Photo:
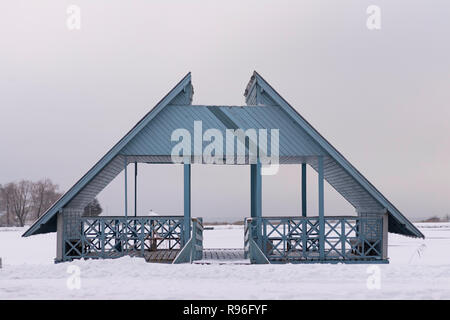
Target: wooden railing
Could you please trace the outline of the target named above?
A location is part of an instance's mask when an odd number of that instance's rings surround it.
[[[269,261],[274,262],[329,261],[348,261],[383,260],[383,218],[378,216],[370,217],[342,216],[326,216],[322,228],[320,226],[320,219],[316,217],[266,217],[249,219],[245,226],[245,249],[246,255],[250,255],[250,240],[254,240]]]
[[[191,262],[194,260],[201,260],[203,255],[203,232],[204,226],[203,228],[202,218],[193,218],[192,221],[192,237],[194,242],[193,245],[192,252],[191,256],[192,256]]]
[[[260,220],[252,218],[246,218],[244,221],[244,255],[245,259],[250,259],[250,262],[254,264],[265,264],[270,263],[265,254],[261,250],[261,245],[256,243],[262,238],[258,233]]]
[[[249,232],[250,223],[249,218],[246,218],[244,221],[244,255],[245,259],[248,259],[249,253],[249,236],[250,230]]]
[[[204,226],[203,228],[202,218],[192,218],[191,222],[192,232],[191,237],[183,248],[177,256],[173,262],[173,264],[184,263],[191,263],[196,260],[201,260],[203,256],[203,232]]]
[[[184,216],[176,216],[138,217],[112,217],[78,217],[76,221],[64,220],[63,237],[63,261],[68,261],[78,258],[117,258],[125,255],[144,256],[145,251],[168,250],[178,250],[182,248],[187,240],[184,237]]]

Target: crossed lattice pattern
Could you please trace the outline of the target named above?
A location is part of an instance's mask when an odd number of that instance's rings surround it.
[[[328,216],[325,220],[325,238],[324,236],[325,247],[324,251],[326,259],[350,259],[373,258],[381,258],[382,254],[382,222],[381,218],[340,218],[336,219]]]
[[[323,228],[323,249],[320,248],[320,222],[318,217],[296,218],[287,217],[275,218],[264,217],[252,222],[261,230],[260,242],[257,242],[270,260],[335,260],[377,259],[382,257],[382,219],[378,217],[325,217]]]
[[[313,258],[319,250],[319,220],[314,218],[306,219],[287,218],[273,219],[267,219],[263,218],[262,223],[262,245],[263,251],[267,253],[268,258],[282,258],[283,260],[298,259],[304,259]]]
[[[64,236],[64,256],[65,260],[70,260],[74,258],[104,258],[119,257],[125,255],[143,255],[146,250],[153,251],[163,249],[167,250],[180,249],[184,243],[183,234],[183,217],[136,217],[132,218],[118,217],[82,217],[79,224],[75,229],[71,224],[71,230],[70,237]]]

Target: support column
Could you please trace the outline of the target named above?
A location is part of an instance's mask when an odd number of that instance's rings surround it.
[[[135,178],[134,187],[135,191],[134,198],[134,215],[136,218],[137,214],[137,173],[138,171],[137,162],[135,162]]]
[[[307,200],[306,187],[307,189],[306,182],[307,182],[306,175],[307,166],[306,163],[302,163],[302,186],[301,190],[302,194],[302,217],[306,217],[307,215]]]
[[[254,164],[250,164],[250,194],[251,200],[250,198],[251,210],[251,216],[252,218],[256,217],[256,202],[255,191],[256,183],[255,185],[256,171],[256,165]]]
[[[388,214],[389,213],[385,212],[382,217],[382,257],[384,260],[388,259]]]
[[[63,212],[61,209],[57,214],[57,236],[56,257],[56,261],[60,262],[63,261],[64,255],[64,248],[65,244],[64,233]]]
[[[261,168],[261,164],[258,159],[256,166],[256,213],[257,217],[262,217],[262,181]]]
[[[262,184],[261,167],[261,163],[259,161],[255,164],[251,164],[251,218],[258,218],[262,217]],[[261,229],[262,231],[261,223],[262,223],[261,219],[256,219],[256,233],[257,239],[254,239],[259,246],[262,247],[262,238]]]
[[[128,157],[124,156],[124,179],[125,187],[124,185],[125,193],[124,205],[125,207],[125,217],[129,216],[128,215],[127,213],[128,209],[128,200],[127,183],[127,158]]]
[[[189,163],[185,163],[184,166],[184,222],[185,230],[184,237],[185,243],[189,240],[191,232],[190,230],[191,228],[191,164]]]
[[[261,168],[261,164],[258,160],[258,164],[250,164],[251,172],[251,218],[262,217],[262,183]]]
[[[318,156],[318,193],[319,207],[318,205],[319,211],[319,251],[320,261],[325,259],[324,249],[325,243],[325,229],[324,206],[324,173],[323,156]]]

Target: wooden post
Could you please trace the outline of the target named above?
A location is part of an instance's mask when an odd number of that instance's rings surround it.
[[[261,164],[258,160],[258,164],[250,164],[251,172],[251,217],[254,218],[263,216],[262,215],[262,183],[261,168]]]
[[[256,198],[256,205],[255,203],[256,209],[256,216],[260,218],[261,216],[262,218],[262,184],[261,165],[259,158],[258,161],[256,165],[256,179],[255,184],[256,184],[255,188],[256,188],[255,192]]]
[[[307,189],[306,183],[307,179],[306,178],[306,172],[307,166],[306,168],[306,163],[302,163],[302,217],[306,217],[307,215],[307,200],[306,187]]]
[[[124,179],[125,187],[124,185],[125,193],[124,205],[125,207],[125,217],[127,217],[128,202],[127,195],[128,197],[127,190],[127,158],[125,155],[124,160]]]
[[[318,189],[319,211],[319,254],[320,260],[324,260],[325,258],[324,248],[325,244],[325,229],[324,206],[324,173],[323,156],[318,156]]]
[[[250,207],[251,213],[251,218],[257,217],[256,216],[255,196],[255,185],[256,169],[256,165],[254,164],[250,164],[250,197],[251,197],[250,201],[251,209]]]
[[[384,260],[388,259],[388,214],[386,211],[382,216],[382,257]]]
[[[57,214],[57,236],[56,257],[56,261],[61,262],[59,261],[63,261],[64,255],[64,248],[65,244],[64,239],[64,231],[63,216],[63,212],[61,209]]]
[[[134,215],[136,218],[137,214],[137,178],[138,170],[137,163],[135,160],[135,180],[134,187],[135,191],[134,200]]]
[[[251,172],[251,218],[262,218],[262,187],[261,164],[259,158],[256,164],[250,164]],[[257,237],[257,243],[262,246],[261,235],[261,219],[256,219],[257,231],[256,233]]]
[[[185,225],[184,241],[185,243],[189,240],[191,232],[190,233],[191,219],[191,164],[189,163],[185,163],[184,166],[184,227]]]

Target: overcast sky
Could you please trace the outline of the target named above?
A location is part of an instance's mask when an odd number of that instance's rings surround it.
[[[0,183],[23,179],[36,180],[47,176],[67,190],[188,72],[192,71],[195,104],[244,104],[243,93],[252,71],[256,70],[390,200],[408,217],[415,220],[429,216],[450,214],[450,1],[379,1],[317,1],[190,1],[110,0],[54,1],[6,1],[0,7]],[[212,220],[227,217],[232,219],[249,215],[249,167],[197,167],[193,169],[193,215]],[[139,212],[154,210],[163,214],[182,214],[182,169],[175,166],[142,166],[139,184]],[[263,215],[300,215],[300,165],[284,166],[277,176],[263,178]],[[119,176],[99,197],[108,214],[123,215],[123,177]],[[325,214],[353,214],[354,210],[337,193],[327,187]],[[81,8],[81,30],[69,30],[66,25],[67,8],[72,3]],[[381,10],[381,30],[369,30],[366,26],[368,5],[378,5]],[[309,208],[312,215],[316,214],[316,177],[309,170]]]

